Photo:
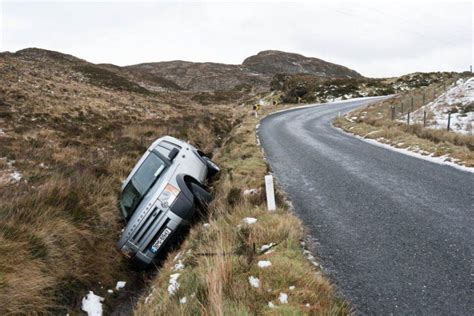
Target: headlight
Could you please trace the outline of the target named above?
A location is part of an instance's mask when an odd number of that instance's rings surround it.
[[[161,201],[161,205],[163,208],[167,208],[172,205],[176,198],[180,192],[180,190],[170,184],[167,184],[164,190],[160,195],[158,199]]]

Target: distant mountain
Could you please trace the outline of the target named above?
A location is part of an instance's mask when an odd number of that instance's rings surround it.
[[[310,74],[321,77],[336,78],[362,78],[362,75],[355,71],[343,66],[327,62],[323,60],[315,58],[302,56],[304,55],[273,50],[261,51],[256,55],[246,58],[243,63],[243,66],[255,72],[274,75],[278,73],[295,74],[299,73]]]
[[[184,61],[170,61],[166,62],[147,63],[123,67],[127,70],[136,73],[147,74],[153,76],[158,76],[174,82],[185,90],[200,91],[223,90],[228,90],[233,89],[242,85],[248,85],[256,87],[267,87],[271,79],[271,76],[259,73],[254,73],[244,68],[240,65],[223,64],[206,62],[207,63],[199,63]]]
[[[138,73],[146,73],[153,76],[158,76],[174,82],[181,87],[187,90],[197,91],[216,90],[229,90],[244,85],[249,85],[258,89],[267,89],[274,75],[282,73],[292,74],[301,73],[310,74],[324,78],[363,78],[359,73],[346,67],[331,63],[315,58],[306,57],[298,54],[270,50],[261,52],[256,55],[246,58],[242,65],[238,65],[214,63],[198,63],[183,61],[176,61],[149,63],[134,65],[125,67],[125,69]]]
[[[195,92],[223,90],[229,91],[234,90],[238,91],[252,89],[259,91],[268,90],[275,75],[280,74],[307,74],[327,79],[342,78],[363,78],[360,74],[346,67],[331,63],[315,58],[307,57],[297,54],[272,50],[260,52],[256,55],[246,58],[241,65],[226,64],[206,62],[202,63],[183,61],[174,61],[145,63],[122,67],[110,64],[93,64],[73,56],[53,51],[35,48],[29,48],[13,53],[2,53],[1,55],[14,57],[27,61],[56,65],[73,69],[83,74],[89,83],[103,87],[107,87],[117,90],[135,91],[140,93],[185,90]]]

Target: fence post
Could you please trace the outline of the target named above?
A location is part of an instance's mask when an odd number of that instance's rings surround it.
[[[423,127],[426,127],[426,118],[427,114],[426,111],[423,111]]]
[[[410,122],[410,112],[408,112],[407,115],[407,123],[409,126]]]
[[[402,101],[401,103],[401,114],[403,114],[404,110],[404,105]]]
[[[426,104],[425,103],[425,93],[423,93],[423,100],[422,105]]]
[[[266,175],[265,178],[266,195],[267,201],[267,207],[268,211],[275,211],[276,209],[275,196],[274,192],[273,177],[272,175]]]
[[[447,131],[450,131],[450,124],[451,112],[448,112],[448,120],[447,127]]]
[[[391,106],[391,119],[394,120],[395,118],[395,107],[393,106]]]

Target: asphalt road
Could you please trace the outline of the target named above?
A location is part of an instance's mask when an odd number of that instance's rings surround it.
[[[474,174],[412,157],[373,145],[341,132],[330,125],[336,115],[364,105],[371,101],[360,100],[341,104],[329,104],[270,115],[261,121],[258,133],[272,170],[293,203],[296,212],[318,244],[317,252],[326,272],[359,314],[380,315],[394,314],[427,315],[474,315]]]

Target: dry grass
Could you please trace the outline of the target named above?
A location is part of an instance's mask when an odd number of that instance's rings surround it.
[[[449,160],[471,167],[474,166],[474,136],[463,135],[450,131],[436,129],[426,128],[419,124],[407,124],[398,120],[406,115],[407,111],[413,112],[434,99],[434,97],[440,94],[454,79],[442,84],[435,84],[428,87],[414,90],[397,96],[391,99],[380,102],[350,113],[344,117],[337,118],[334,123],[336,126],[340,127],[349,132],[365,137],[378,140],[385,143],[393,145],[399,148],[405,148],[426,155],[432,154],[435,156],[447,156]],[[396,114],[396,120],[391,120],[391,108],[395,106]],[[412,97],[414,101],[412,109],[411,103]],[[423,103],[423,95],[425,102]]]
[[[210,214],[206,220],[209,225],[197,224],[191,231],[187,239],[178,252],[171,253],[151,287],[151,292],[141,299],[135,311],[136,315],[178,315],[201,314],[207,315],[282,314],[347,314],[349,310],[346,304],[336,296],[332,287],[316,268],[304,257],[301,242],[304,234],[302,225],[285,204],[281,193],[277,194],[278,210],[274,212],[267,212],[263,187],[263,177],[268,171],[261,152],[255,141],[255,125],[257,121],[251,113],[247,113],[239,127],[232,132],[215,159],[223,169],[218,180],[215,184],[215,198],[210,207]],[[170,295],[167,289],[170,277],[173,273],[180,273],[178,280],[180,286],[174,295]],[[260,288],[250,287],[249,276],[257,277],[260,281]],[[281,292],[288,294],[288,304],[282,304],[277,300]],[[259,260],[268,260],[273,264],[267,268],[259,268],[257,264]],[[244,217],[254,217],[258,221],[250,226],[242,222]],[[258,194],[243,196],[242,191],[251,188],[258,189]],[[270,251],[262,252],[261,246],[275,242]],[[179,262],[183,263],[185,268],[177,270],[175,266]],[[274,310],[268,306],[269,301],[275,305]],[[179,302],[186,298],[185,305]],[[296,288],[290,290],[290,285]]]
[[[148,145],[156,138],[168,134],[189,140],[206,151],[213,151],[233,126],[229,108],[216,105],[207,111],[181,94],[146,94],[102,88],[82,80],[75,70],[64,66],[16,59],[2,56],[0,60],[2,83],[0,87],[0,126],[5,134],[0,136],[0,235],[0,314],[24,314],[43,313],[62,314],[78,312],[82,296],[90,290],[106,298],[106,312],[114,303],[115,294],[108,294],[106,289],[113,288],[119,279],[130,283],[145,276],[130,269],[129,264],[116,249],[115,244],[123,225],[116,204],[121,182]],[[12,171],[19,171],[23,178],[16,183],[10,176]]]

